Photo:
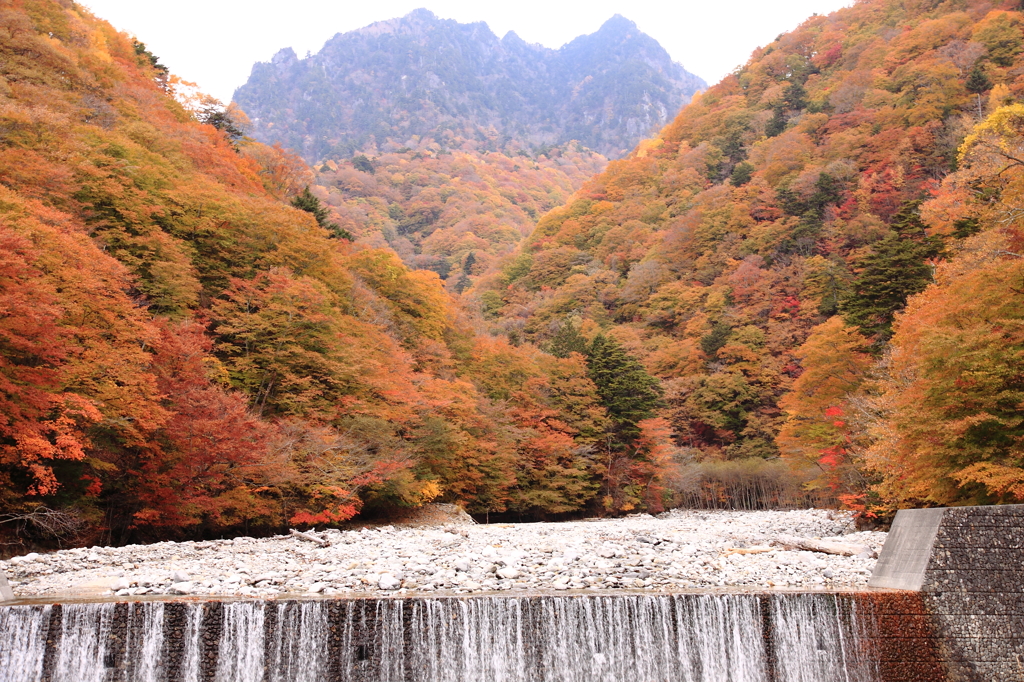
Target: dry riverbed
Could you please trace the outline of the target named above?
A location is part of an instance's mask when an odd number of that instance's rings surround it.
[[[849,513],[821,510],[777,512],[704,512],[675,510],[656,518],[644,515],[622,519],[555,523],[381,527],[349,531],[329,530],[311,534],[328,543],[327,547],[295,536],[155,544],[113,548],[97,547],[27,555],[0,563],[18,597],[189,595],[266,597],[309,594],[324,595],[448,593],[469,593],[509,590],[534,592],[614,588],[669,590],[717,587],[843,589],[864,587],[887,534],[879,532],[856,532]],[[829,541],[861,549],[855,557],[796,550],[775,544],[781,538]]]

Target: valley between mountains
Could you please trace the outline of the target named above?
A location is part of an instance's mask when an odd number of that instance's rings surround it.
[[[341,532],[343,523],[385,523],[430,503],[454,504],[484,522],[565,521],[651,535],[662,520],[624,518],[639,513],[692,521],[691,511],[748,510],[758,524],[774,509],[841,508],[867,525],[888,521],[899,507],[1024,502],[1024,16],[1018,3],[989,0],[860,0],[830,15],[815,15],[752,53],[745,65],[710,87],[621,15],[556,50],[420,11],[336,36],[304,59],[287,49],[259,65],[225,105],[175,76],[139,37],[122,33],[72,0],[9,0],[0,11],[0,536],[6,555],[93,545],[124,547],[167,541],[262,546],[293,527],[363,542],[406,531]],[[530,580],[649,580],[630,572],[658,552],[630,545],[640,563],[576,571],[535,556]],[[472,565],[443,579],[483,586],[500,562],[482,550],[512,536],[480,525],[463,549]],[[857,585],[868,559],[827,559],[801,575]],[[389,567],[336,568],[338,590]],[[754,585],[791,572],[768,560]],[[542,536],[552,527],[515,525],[515,534]],[[418,568],[394,569],[425,585]],[[703,568],[677,566],[693,583]]]

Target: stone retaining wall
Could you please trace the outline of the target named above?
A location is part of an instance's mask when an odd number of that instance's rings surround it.
[[[908,664],[926,656],[917,652],[916,646],[929,647],[928,656],[934,655],[946,668],[946,677],[925,678],[955,682],[995,682],[1024,680],[1024,505],[903,510],[898,513],[869,585],[873,587],[907,590],[905,599],[885,598],[886,605],[901,605],[902,613],[894,613],[893,631],[917,632],[932,640],[931,646],[922,640],[915,645],[909,638],[898,643]]]

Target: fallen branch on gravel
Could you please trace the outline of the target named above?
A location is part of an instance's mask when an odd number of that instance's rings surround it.
[[[290,529],[289,534],[294,537],[318,544],[323,547],[327,547],[330,546],[330,542],[307,533],[301,532],[294,529]]]
[[[736,554],[757,554],[775,551],[775,548],[738,548],[725,550],[722,554],[722,556],[726,556]]]
[[[784,535],[779,535],[771,542],[789,549],[795,549],[842,556],[854,556],[866,553],[873,554],[872,550],[866,546],[810,539]]]

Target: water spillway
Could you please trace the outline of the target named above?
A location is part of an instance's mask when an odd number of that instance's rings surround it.
[[[0,603],[0,682],[288,682],[292,681],[415,682],[591,682],[1006,682],[1024,680],[1024,505],[899,511],[867,590],[842,592],[585,592],[531,595],[516,592],[444,597],[432,595],[296,600],[205,601],[195,600],[39,604]]]
[[[689,682],[876,682],[880,677],[874,602],[855,593],[695,594],[664,595],[633,594],[560,596],[204,602],[135,602],[9,606],[0,608],[0,632],[15,634],[0,641],[0,680],[61,682],[160,682],[167,680],[234,682],[338,681],[411,682],[493,681],[500,682],[682,681]]]

